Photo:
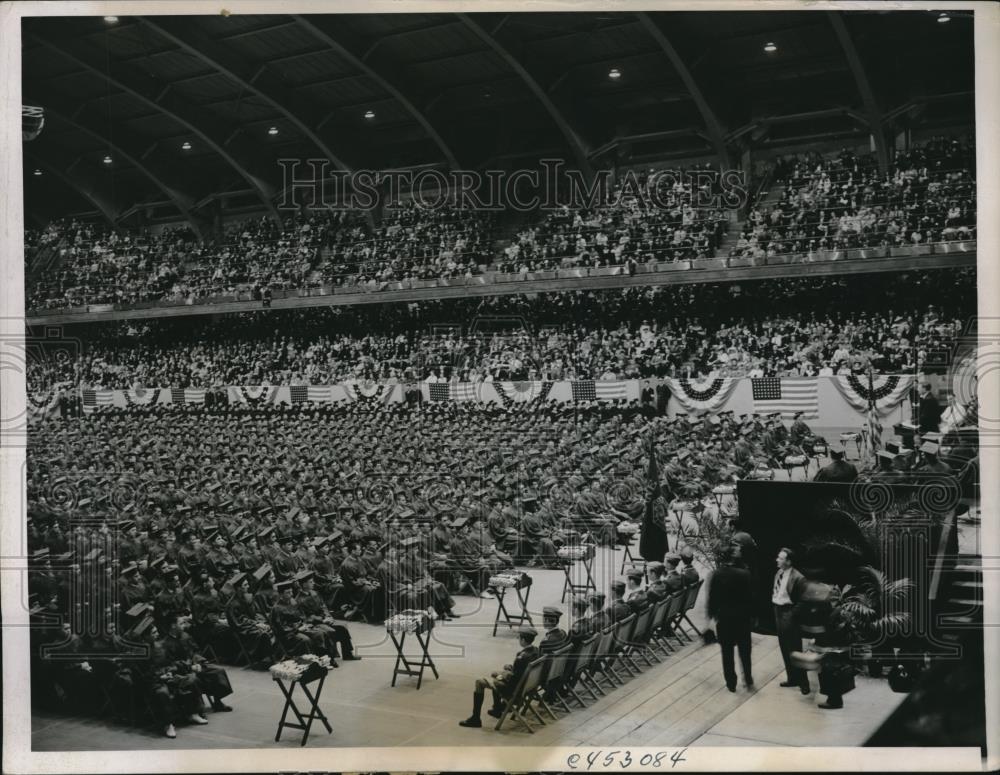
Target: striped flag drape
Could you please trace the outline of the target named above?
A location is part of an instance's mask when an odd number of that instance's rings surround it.
[[[783,418],[791,418],[798,412],[803,412],[803,419],[818,419],[818,380],[814,378],[784,378],[768,377],[751,380],[753,404],[755,412],[765,413],[780,412]]]
[[[571,382],[572,401],[603,401],[626,400],[635,396],[630,396],[630,382],[625,380],[580,380]]]
[[[740,380],[732,378],[716,378],[704,380],[682,379],[667,379],[666,382],[671,393],[682,406],[689,412],[699,412],[704,411],[715,412],[722,408],[733,393]]]

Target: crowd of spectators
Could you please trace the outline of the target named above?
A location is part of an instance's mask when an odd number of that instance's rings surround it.
[[[53,347],[74,341],[81,350],[29,362],[28,383],[34,391],[59,383],[100,387],[206,387],[233,384],[323,384],[353,380],[396,381],[614,379],[715,374],[721,376],[806,376],[845,373],[869,363],[880,373],[911,373],[934,354],[949,351],[977,308],[975,270],[963,269],[823,278],[799,278],[724,284],[698,284],[415,302],[237,313],[211,318],[194,317],[71,326]]]
[[[264,289],[295,289],[348,284],[376,284],[393,280],[472,276],[488,258],[491,232],[487,215],[451,207],[424,209],[409,203],[388,210],[381,225],[372,230],[364,213],[353,211],[308,212],[287,218],[280,225],[268,217],[249,219],[227,227],[221,239],[199,241],[189,229],[167,229],[155,233],[108,229],[98,224],[78,221],[55,222],[43,232],[27,236],[31,246],[53,245],[59,254],[57,269],[38,278],[27,294],[28,309],[60,308],[96,304],[133,304],[148,301],[182,301],[192,298],[219,298],[249,291],[259,297]]]
[[[696,170],[671,171],[669,176],[658,170],[625,173],[617,178],[605,196],[589,207],[564,205],[553,211],[547,211],[539,222],[518,233],[498,257],[498,271],[511,274],[574,268],[678,261],[712,257],[728,224],[729,214],[719,204],[720,193],[718,172]]]
[[[750,210],[738,242],[730,249],[730,257],[761,259],[772,256],[854,248],[898,247],[976,238],[975,146],[952,138],[938,138],[895,156],[887,173],[882,174],[873,155],[859,156],[848,150],[826,157],[816,154],[782,159],[775,167],[775,185],[780,191],[780,199],[772,205],[759,204]]]

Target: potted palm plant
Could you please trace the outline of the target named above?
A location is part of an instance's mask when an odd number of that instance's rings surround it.
[[[862,566],[858,571],[857,583],[844,587],[841,609],[849,625],[860,641],[854,645],[860,648],[862,661],[867,663],[869,674],[873,677],[881,677],[882,665],[873,650],[873,646],[888,644],[893,638],[907,629],[911,618],[911,594],[915,586],[909,578],[890,580],[885,573],[870,566]]]

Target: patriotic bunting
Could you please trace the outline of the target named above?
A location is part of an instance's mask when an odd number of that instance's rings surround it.
[[[876,412],[881,415],[887,414],[902,402],[913,385],[914,379],[912,375],[873,375],[870,388],[868,376],[862,378],[852,374],[837,376],[832,381],[844,398],[859,411],[868,412],[872,401]]]
[[[552,388],[553,382],[535,381],[525,381],[515,382],[505,381],[497,383],[492,383],[501,402],[508,408],[514,404],[546,401]]]
[[[698,412],[707,411],[711,412],[719,410],[728,400],[740,380],[732,378],[716,378],[698,381],[686,379],[667,379],[666,381],[672,395],[689,411]]]

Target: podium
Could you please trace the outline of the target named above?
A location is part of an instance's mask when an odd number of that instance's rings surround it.
[[[528,600],[533,579],[526,573],[516,572],[507,574],[497,574],[489,579],[488,587],[495,595],[497,602],[497,609],[492,634],[495,638],[499,624],[503,624],[511,628],[527,623],[534,625],[528,608]],[[505,596],[510,589],[515,592],[520,609],[517,613],[511,614],[505,604]]]
[[[429,667],[433,673],[436,680],[440,678],[429,652],[429,632],[433,629],[434,621],[425,611],[406,610],[386,620],[386,627],[397,653],[391,685],[395,687],[398,676],[403,675],[417,678],[417,690],[421,688],[424,671]],[[406,635],[413,635],[420,646],[420,656],[417,661],[405,655]]]
[[[272,678],[278,685],[285,699],[285,703],[278,725],[274,741],[279,743],[282,732],[286,728],[301,730],[303,735],[300,745],[305,747],[314,721],[319,720],[325,727],[328,733],[332,734],[332,728],[327,718],[319,708],[319,702],[328,669],[317,663],[312,661],[301,674],[295,677],[290,677],[275,669],[281,665],[272,666]],[[293,697],[297,687],[301,690],[309,704],[308,713],[304,714],[300,711]],[[286,720],[290,709],[298,721],[292,722]],[[317,682],[314,693],[310,691],[309,684]]]

